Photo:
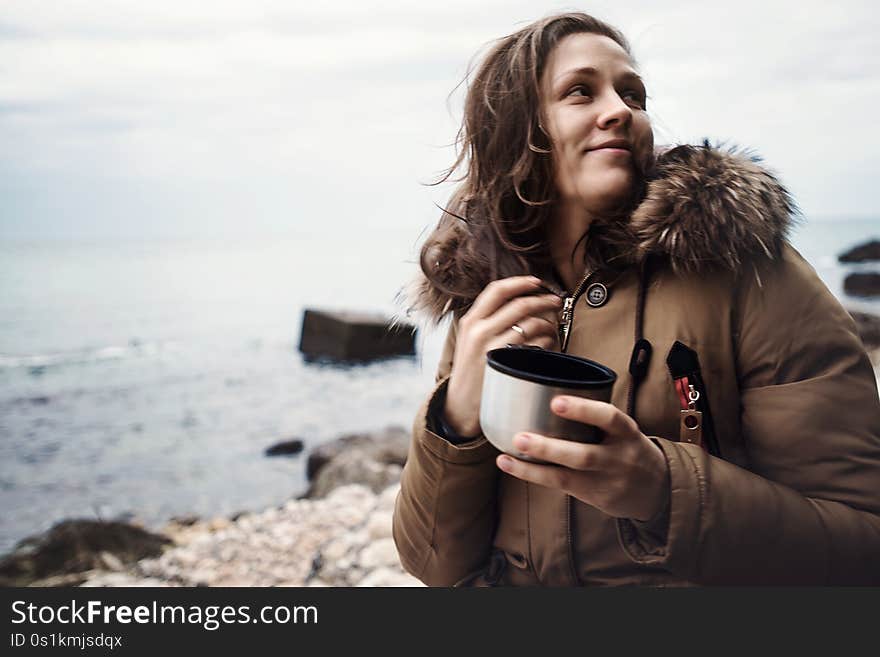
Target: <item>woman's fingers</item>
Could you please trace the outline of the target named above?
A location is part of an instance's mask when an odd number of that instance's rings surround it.
[[[528,462],[504,454],[496,457],[496,463],[501,470],[522,480],[570,493],[575,483],[575,476],[583,474],[568,468],[556,465],[547,465]]]
[[[518,324],[526,319],[531,317],[540,318],[548,324],[543,318],[545,314],[561,305],[559,298],[552,295],[541,295],[537,296],[524,296],[511,300],[491,316],[484,320],[492,333],[500,334],[514,324]]]
[[[541,317],[551,325],[552,331],[549,336],[550,338],[549,344],[545,348],[554,350],[558,350],[560,348],[559,339],[559,307],[554,307],[554,308],[542,314]]]
[[[522,433],[516,435],[513,440],[514,447],[522,453],[528,456],[576,470],[600,470],[604,467],[603,446],[582,443],[563,439],[559,439],[530,433]]]
[[[465,317],[473,319],[483,319],[490,316],[512,299],[527,294],[533,294],[540,289],[541,281],[536,276],[516,276],[490,282],[477,297]]]
[[[545,318],[537,316],[531,316],[520,320],[509,326],[506,331],[502,332],[501,337],[504,343],[534,345],[546,348],[554,344],[553,340],[557,331],[557,324],[548,322]]]
[[[551,403],[551,410],[561,417],[597,427],[611,438],[633,438],[642,436],[636,421],[611,404],[598,401],[563,395],[555,397]]]

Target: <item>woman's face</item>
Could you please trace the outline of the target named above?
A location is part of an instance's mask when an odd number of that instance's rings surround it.
[[[563,202],[578,203],[591,214],[613,211],[629,200],[636,187],[637,179],[645,169],[653,152],[653,134],[646,110],[645,87],[623,48],[610,38],[596,34],[580,33],[564,37],[550,53],[540,82],[542,127],[551,140],[556,189]]]

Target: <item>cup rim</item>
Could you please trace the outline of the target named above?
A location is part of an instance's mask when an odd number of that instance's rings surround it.
[[[520,370],[497,361],[496,356],[503,352],[508,352],[513,349],[523,349],[523,347],[513,345],[490,350],[486,355],[487,365],[498,372],[511,376],[517,379],[554,387],[573,389],[587,389],[602,388],[615,383],[618,375],[610,368],[595,361],[565,353],[550,351],[539,348],[534,349],[539,352],[552,358],[559,358],[570,361],[579,365],[587,365],[601,372],[606,378],[595,381],[589,381],[555,378]]]

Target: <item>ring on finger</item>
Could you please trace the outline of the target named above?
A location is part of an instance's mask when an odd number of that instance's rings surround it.
[[[517,324],[511,325],[511,329],[518,333],[525,339],[527,339],[527,336],[525,331],[522,327]]]

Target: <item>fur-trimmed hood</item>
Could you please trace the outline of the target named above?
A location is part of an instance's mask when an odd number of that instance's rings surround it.
[[[707,141],[700,145],[682,145],[658,151],[653,172],[647,182],[644,197],[625,222],[594,222],[587,237],[587,265],[593,267],[611,263],[617,266],[638,264],[650,255],[666,262],[674,271],[684,274],[701,274],[721,270],[735,271],[747,261],[756,257],[776,258],[799,214],[794,201],[773,173],[762,166],[759,156],[741,149],[713,146]],[[452,299],[420,273],[406,294],[410,310],[438,322],[451,308]]]

